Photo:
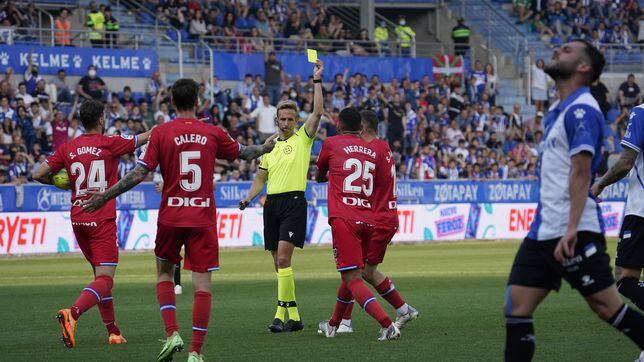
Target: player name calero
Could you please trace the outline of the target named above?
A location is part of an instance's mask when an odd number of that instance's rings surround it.
[[[183,134],[176,137],[174,139],[175,144],[178,146],[185,143],[197,143],[203,145],[207,144],[207,137],[197,134],[191,133],[193,134]]]

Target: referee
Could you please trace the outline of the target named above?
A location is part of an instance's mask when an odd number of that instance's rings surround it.
[[[277,310],[273,321],[269,326],[270,331],[276,333],[302,330],[303,326],[297,309],[293,271],[291,267],[291,261],[295,246],[303,249],[307,222],[307,204],[305,193],[312,144],[317,132],[323,110],[323,96],[322,83],[323,63],[319,59],[314,66],[314,109],[304,124],[296,132],[295,128],[298,122],[298,105],[292,101],[283,101],[278,104],[276,123],[279,135],[274,150],[263,156],[258,172],[253,181],[247,198],[240,201],[239,208],[243,211],[262,190],[267,182],[267,199],[264,206],[264,231],[265,249],[271,251],[278,279],[278,293]],[[285,323],[287,310],[289,318]]]

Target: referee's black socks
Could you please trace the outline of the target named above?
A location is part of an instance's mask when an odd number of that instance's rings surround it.
[[[628,337],[639,346],[640,350],[644,350],[644,316],[628,307],[628,305],[623,305],[608,322],[609,323]]]
[[[531,316],[506,316],[506,332],[505,355],[505,362],[518,362],[531,361],[535,350],[535,341],[533,320]]]
[[[625,277],[617,282],[617,286],[619,293],[631,300],[640,310],[644,311],[644,283],[640,282],[639,278],[631,277]]]

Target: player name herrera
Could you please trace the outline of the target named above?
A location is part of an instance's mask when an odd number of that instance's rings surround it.
[[[185,143],[198,143],[204,146],[207,142],[207,137],[197,134],[184,134],[174,138],[174,143],[178,146]]]
[[[354,153],[356,152],[365,154],[373,158],[376,158],[376,154],[372,149],[361,146],[357,146],[351,145],[353,146],[347,146],[343,148],[344,152],[347,154]]]

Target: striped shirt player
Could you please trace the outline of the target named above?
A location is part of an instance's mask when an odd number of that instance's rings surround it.
[[[644,104],[634,107],[631,111],[626,132],[621,142],[623,150],[614,166],[593,186],[592,193],[598,196],[604,188],[628,175],[629,186],[623,221],[621,227],[615,260],[617,285],[619,292],[630,300],[641,309],[644,310],[644,285],[640,281],[640,277],[644,264],[644,158],[642,154],[644,147]]]
[[[591,185],[600,163],[605,121],[599,105],[590,92],[589,86],[599,78],[605,65],[605,59],[599,50],[585,40],[574,40],[554,49],[551,61],[544,69],[555,81],[560,99],[551,106],[544,121],[545,135],[536,170],[539,181],[538,207],[530,231],[519,248],[510,273],[504,307],[506,336],[505,345],[505,361],[531,361],[536,347],[533,314],[549,292],[560,288],[562,278],[581,294],[590,308],[598,317],[618,330],[644,350],[644,316],[623,303],[614,282],[607,252],[601,211]]]
[[[591,295],[613,284],[605,243],[603,222],[599,206],[593,197],[588,196],[578,225],[578,240],[574,257],[569,258],[563,266],[555,260],[553,253],[559,240],[567,231],[571,201],[569,190],[569,178],[572,168],[572,157],[582,152],[592,154],[591,175],[595,174],[601,160],[601,150],[604,119],[597,103],[590,93],[588,86],[577,90],[566,99],[553,105],[550,109],[544,121],[545,128],[544,145],[538,162],[539,190],[539,199],[535,217],[528,233],[517,254],[509,279],[509,285],[520,285],[551,290],[559,290],[561,283],[561,277],[565,279],[584,296]]]
[[[615,262],[619,267],[637,270],[638,280],[641,270],[644,266],[644,213],[644,157],[642,153],[644,146],[644,103],[633,108],[630,114],[627,130],[621,143],[622,146],[636,152],[637,156],[628,175],[629,181],[628,194],[620,236]],[[644,308],[644,300],[640,300],[638,306]]]

